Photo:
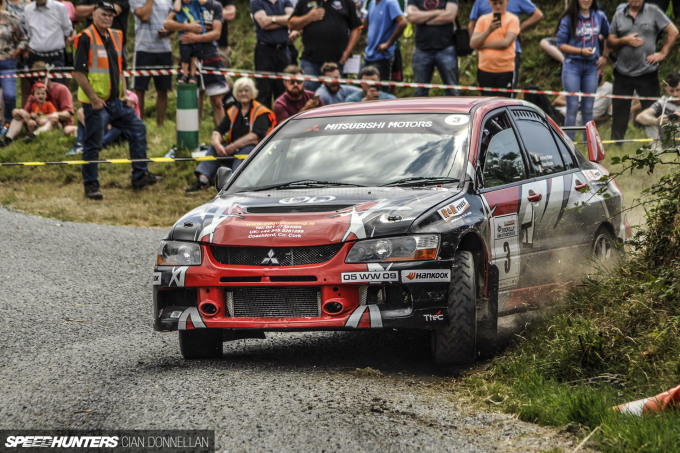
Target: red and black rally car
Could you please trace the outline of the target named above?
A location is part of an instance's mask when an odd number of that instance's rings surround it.
[[[430,330],[433,359],[441,365],[472,362],[484,346],[494,343],[498,317],[533,301],[548,298],[552,288],[577,277],[578,265],[593,256],[606,260],[625,235],[621,193],[599,162],[605,157],[595,124],[587,125],[588,160],[541,110],[521,100],[473,97],[441,97],[333,105],[308,111],[291,118],[263,141],[236,172],[221,167],[217,180],[218,196],[180,218],[162,242],[154,271],[154,329],[179,332],[180,348],[185,359],[221,356],[223,340],[262,337],[265,331],[394,328]]]

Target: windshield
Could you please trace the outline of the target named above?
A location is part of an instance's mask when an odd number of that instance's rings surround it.
[[[281,187],[285,188],[309,186],[351,185],[358,186],[404,185],[418,181],[419,185],[457,182],[463,175],[468,145],[468,114],[427,114],[354,116],[332,117],[290,120],[256,155],[250,157],[247,165],[229,188],[229,192]]]

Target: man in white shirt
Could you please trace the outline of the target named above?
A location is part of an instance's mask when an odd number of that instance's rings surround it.
[[[636,121],[645,126],[646,136],[651,139],[658,140],[663,137],[662,126],[671,122],[680,123],[680,102],[678,98],[680,95],[680,73],[674,72],[667,75],[665,79],[666,88],[665,86],[666,95],[654,102],[650,107],[643,110],[636,116]],[[658,148],[659,144],[657,143],[654,148]]]
[[[38,61],[53,65],[57,68],[64,67],[65,63],[65,47],[71,43],[75,35],[71,21],[69,17],[67,8],[61,2],[53,0],[36,0],[25,7],[24,19],[29,41],[29,53],[28,64],[30,68]],[[66,79],[56,79],[57,82],[67,84]]]

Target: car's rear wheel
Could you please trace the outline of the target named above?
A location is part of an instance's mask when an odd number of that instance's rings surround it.
[[[179,344],[181,353],[185,359],[201,359],[218,358],[222,356],[223,350],[222,331],[213,329],[196,329],[192,330],[179,330]]]
[[[474,362],[476,358],[477,325],[476,304],[477,287],[476,282],[474,257],[472,253],[467,251],[459,251],[454,258],[448,299],[449,323],[441,329],[433,331],[431,335],[431,349],[434,362],[439,365],[462,365]]]

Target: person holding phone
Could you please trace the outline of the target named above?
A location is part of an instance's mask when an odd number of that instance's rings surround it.
[[[556,31],[556,44],[565,57],[562,68],[562,78],[564,90],[570,92],[596,93],[598,85],[598,69],[603,68],[607,62],[609,51],[608,45],[605,43],[602,56],[599,47],[599,36],[607,36],[609,32],[609,23],[604,13],[599,10],[594,0],[570,0],[567,8],[560,17]],[[575,126],[579,107],[579,96],[567,96],[566,105],[565,126]],[[582,122],[585,124],[593,119],[594,97],[583,97],[580,102]],[[576,134],[572,131],[567,133],[573,141]]]
[[[304,82],[301,80],[292,79],[283,81],[285,92],[275,100],[273,109],[278,123],[280,123],[289,117],[294,115],[300,112],[315,108],[324,104],[320,97],[313,92],[304,88]],[[301,68],[295,65],[289,65],[284,69],[283,73],[292,76],[300,76],[304,73]]]
[[[512,88],[513,74],[515,67],[515,40],[519,33],[520,27],[518,16],[506,12],[508,0],[488,0],[493,12],[479,17],[470,40],[470,45],[472,49],[476,50],[479,58],[477,76],[478,85],[482,87],[495,88]],[[488,91],[482,91],[482,95],[489,96],[497,95],[511,98],[511,93]]]
[[[371,66],[364,66],[360,72],[361,90],[350,95],[346,98],[345,102],[361,102],[377,100],[392,99],[397,98],[393,95],[382,91],[379,84],[374,84],[364,83],[369,81],[380,82],[381,78],[379,70],[375,67]]]

